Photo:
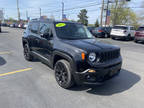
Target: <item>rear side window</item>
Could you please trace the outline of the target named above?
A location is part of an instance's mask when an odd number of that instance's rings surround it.
[[[113,29],[120,29],[127,30],[129,28],[125,26],[114,26]]]
[[[144,27],[140,27],[139,26],[138,31],[144,31]]]
[[[31,24],[30,22],[28,29],[29,27],[29,30],[33,33],[38,33],[39,27],[39,22],[32,22]]]

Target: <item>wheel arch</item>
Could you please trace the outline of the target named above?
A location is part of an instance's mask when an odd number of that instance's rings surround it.
[[[23,48],[25,44],[28,44],[28,41],[26,39],[22,39],[22,42]]]
[[[61,60],[62,59],[67,60],[70,64],[73,70],[74,69],[76,68],[75,63],[73,57],[66,53],[59,51],[55,51],[53,57],[53,63],[52,61],[53,69],[57,61]]]

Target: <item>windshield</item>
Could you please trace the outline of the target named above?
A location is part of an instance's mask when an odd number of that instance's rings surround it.
[[[113,29],[121,29],[125,30],[129,28],[125,26],[114,26]]]
[[[56,33],[59,38],[66,39],[89,39],[93,38],[93,37],[87,28],[87,27],[84,26],[84,25],[73,23],[64,23],[59,22],[55,23],[55,25]]]
[[[140,27],[139,26],[138,31],[144,31],[144,27]]]

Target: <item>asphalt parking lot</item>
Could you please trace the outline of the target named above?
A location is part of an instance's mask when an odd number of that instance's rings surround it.
[[[109,39],[97,39],[100,41],[120,46],[123,59],[123,64],[122,69],[120,75],[106,82],[102,85],[96,86],[82,86],[74,88],[70,90],[66,90],[59,87],[55,80],[54,76],[54,72],[48,67],[39,61],[29,62],[26,61],[23,56],[23,51],[21,39],[23,31],[22,29],[8,28],[2,28],[3,32],[0,35],[0,108],[142,108],[144,101],[144,69],[144,44],[137,44],[131,41],[117,41]]]

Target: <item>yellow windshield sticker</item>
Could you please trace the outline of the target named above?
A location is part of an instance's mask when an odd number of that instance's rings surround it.
[[[64,23],[59,23],[55,25],[57,26],[55,27],[63,27],[67,25]]]

